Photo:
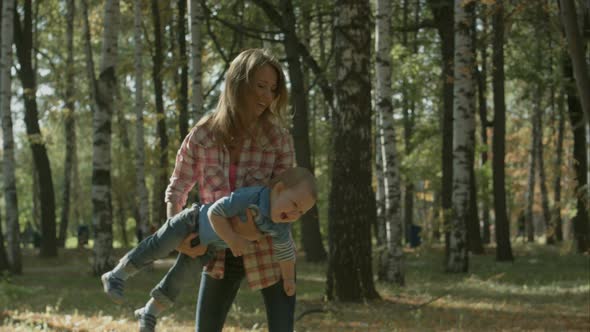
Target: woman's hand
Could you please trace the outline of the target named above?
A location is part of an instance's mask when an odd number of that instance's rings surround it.
[[[263,235],[258,229],[254,223],[252,214],[250,209],[246,209],[247,222],[242,222],[238,216],[231,218],[230,222],[231,220],[232,229],[241,236],[246,239],[250,241],[256,241],[262,237]]]
[[[287,295],[288,296],[292,296],[295,294],[296,286],[295,280],[291,279],[283,279],[283,286],[284,290]]]
[[[191,241],[197,237],[199,233],[193,232],[186,237],[175,249],[180,252],[193,258],[204,255],[208,246],[200,244],[194,247],[191,246]]]

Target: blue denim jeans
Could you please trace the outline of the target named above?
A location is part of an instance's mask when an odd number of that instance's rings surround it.
[[[245,275],[242,258],[233,256],[229,250],[226,250],[225,271],[223,279],[215,279],[204,273],[202,274],[196,312],[196,332],[221,332],[226,318],[226,317],[240,287],[240,284]],[[294,326],[295,296],[287,296],[283,289],[282,280],[275,284],[261,290],[265,303],[268,327],[270,332],[293,332]]]
[[[130,251],[122,260],[126,260],[139,270],[158,259],[165,257],[180,244],[183,239],[188,236],[191,232],[198,231],[198,223],[199,207],[196,203],[189,208],[185,209],[173,217],[168,219],[156,232],[139,243],[137,247]],[[195,279],[195,274],[200,270],[201,264],[201,259],[193,259],[183,254],[179,254],[174,265],[167,273],[157,286],[151,291],[150,295],[164,305],[169,307],[173,304],[181,290],[191,281]]]

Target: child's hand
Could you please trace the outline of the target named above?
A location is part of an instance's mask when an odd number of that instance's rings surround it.
[[[228,245],[233,255],[237,257],[242,256],[244,252],[251,242],[247,240],[236,234],[231,241],[232,242],[228,242]]]
[[[296,286],[295,280],[291,279],[283,279],[283,285],[285,293],[289,296],[293,296],[295,294]]]

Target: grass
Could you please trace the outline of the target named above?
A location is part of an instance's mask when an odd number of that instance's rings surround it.
[[[496,263],[492,248],[486,256],[470,256],[470,272],[466,274],[447,274],[442,271],[442,249],[425,247],[407,252],[406,287],[400,288],[382,283],[376,283],[382,299],[365,303],[337,303],[324,301],[325,265],[307,264],[300,259],[298,265],[298,294],[296,315],[310,309],[322,309],[324,312],[305,315],[295,324],[298,331],[590,331],[590,257],[570,253],[569,244],[556,247],[548,247],[540,245],[520,245],[514,249],[517,257],[515,263]],[[62,251],[57,259],[40,259],[30,248],[24,251],[24,273],[20,276],[5,277],[0,283],[0,331],[136,331],[136,323],[132,317],[133,310],[144,304],[152,287],[172,264],[172,259],[164,260],[155,265],[152,271],[139,273],[126,288],[127,303],[120,306],[112,304],[103,294],[99,279],[90,274],[91,251],[70,249]],[[244,285],[227,318],[225,331],[266,331],[264,307],[261,296]],[[197,290],[196,286],[183,293],[177,305],[158,321],[158,331],[189,331],[194,329],[194,312]]]

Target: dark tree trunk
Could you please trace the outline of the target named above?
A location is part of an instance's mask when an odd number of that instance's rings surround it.
[[[379,297],[374,285],[371,261],[371,242],[370,226],[376,217],[375,197],[372,188],[372,168],[371,99],[370,61],[371,43],[371,22],[367,18],[371,16],[369,1],[345,0],[338,2],[338,10],[334,32],[335,36],[335,60],[336,76],[334,93],[337,112],[333,113],[332,122],[333,126],[332,147],[333,152],[331,186],[329,205],[330,255],[327,281],[328,298],[346,301],[360,301]]]
[[[158,0],[152,0],[152,16],[154,27],[154,39],[153,62],[153,81],[156,105],[157,123],[157,134],[159,143],[158,156],[159,163],[156,169],[154,204],[155,208],[153,214],[155,223],[162,224],[166,219],[166,212],[162,203],[158,203],[163,199],[165,190],[167,184],[168,164],[167,152],[168,144],[168,139],[166,125],[166,119],[164,110],[163,93],[163,82],[162,78],[163,70],[163,55],[162,32],[159,7],[158,6]]]
[[[186,44],[186,8],[187,0],[178,0],[178,22],[177,35],[179,50],[180,69],[179,96],[178,100],[179,114],[179,131],[181,141],[185,138],[188,133],[188,62]]]
[[[309,169],[313,172],[310,155],[308,112],[308,106],[303,74],[301,67],[297,45],[297,37],[295,27],[295,15],[291,0],[282,0],[280,4],[283,17],[283,27],[285,35],[284,45],[286,50],[289,73],[292,89],[292,100],[294,108],[293,127],[294,146],[295,148],[297,165]],[[322,238],[319,225],[319,216],[317,206],[315,206],[301,218],[303,248],[305,252],[307,261],[314,262],[320,262],[325,260],[327,255],[322,242]]]
[[[433,12],[436,25],[441,41],[442,67],[443,95],[443,106],[441,120],[442,146],[442,173],[441,196],[441,205],[445,227],[445,242],[447,248],[448,246],[448,236],[449,212],[452,207],[452,186],[453,162],[452,158],[453,148],[452,144],[453,140],[453,78],[454,38],[453,23],[454,17],[453,4],[453,0],[430,0],[429,4]]]
[[[55,197],[50,163],[42,134],[39,126],[38,111],[36,96],[36,74],[33,68],[33,42],[32,5],[31,0],[24,0],[24,22],[21,28],[20,13],[15,10],[14,23],[15,41],[20,68],[18,74],[21,81],[24,93],[25,114],[24,118],[27,132],[40,187],[41,219],[41,231],[42,235],[40,253],[41,257],[56,257],[58,253],[57,249],[55,205]]]
[[[506,206],[505,171],[505,148],[506,120],[504,60],[504,9],[503,0],[497,2],[495,12],[493,16],[493,85],[494,115],[493,154],[492,162],[493,168],[493,183],[496,237],[496,261],[514,261],[510,241],[510,229]]]
[[[587,151],[584,116],[579,99],[576,93],[573,70],[571,60],[566,56],[564,56],[563,70],[566,81],[566,87],[568,111],[574,139],[573,148],[574,167],[576,184],[574,192],[576,193],[576,214],[572,220],[574,237],[576,242],[578,253],[584,253],[589,250],[590,242],[588,233],[589,221],[588,211],[586,207],[587,201],[586,195],[588,182],[587,175],[588,166],[587,161]]]

